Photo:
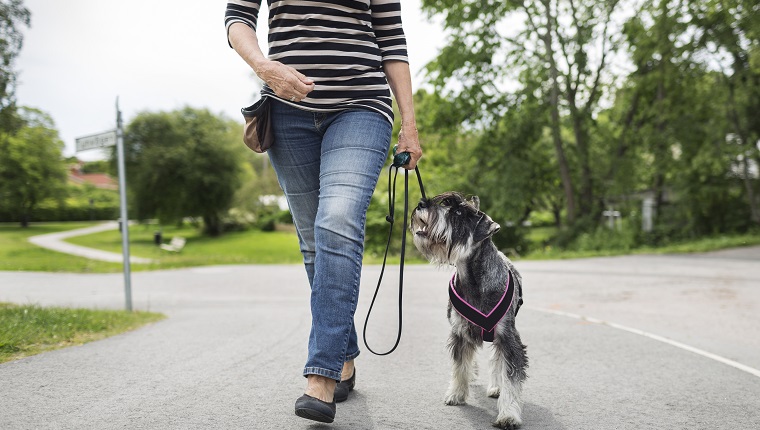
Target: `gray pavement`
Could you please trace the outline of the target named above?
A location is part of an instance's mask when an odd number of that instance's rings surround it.
[[[339,405],[335,424],[327,426],[303,420],[293,415],[293,402],[303,389],[302,369],[309,326],[308,288],[302,267],[295,266],[222,266],[133,274],[134,307],[167,313],[168,319],[136,331],[89,344],[48,353],[0,365],[0,429],[241,429],[488,429],[496,411],[496,401],[485,396],[487,354],[479,355],[481,371],[466,406],[446,407],[442,400],[449,376],[445,288],[451,270],[408,265],[404,301],[404,333],[398,350],[388,357],[376,357],[365,351],[357,360],[357,388],[348,401]],[[529,378],[525,387],[524,429],[760,429],[760,377],[665,343],[603,325],[547,313],[557,311],[583,315],[643,330],[760,369],[760,247],[689,256],[639,256],[517,263],[525,282],[526,304],[517,320],[530,360]],[[124,303],[122,274],[63,274],[0,272],[0,301],[121,309]],[[392,344],[396,333],[395,278],[390,271],[373,313],[368,334],[371,347],[383,351]],[[365,267],[356,325],[362,327],[380,267]]]

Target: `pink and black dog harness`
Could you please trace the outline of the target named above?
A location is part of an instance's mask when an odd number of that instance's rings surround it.
[[[494,330],[496,326],[507,313],[511,307],[514,300],[514,292],[515,286],[512,272],[509,270],[504,294],[494,308],[487,314],[485,314],[471,305],[456,292],[455,288],[456,272],[452,277],[449,287],[449,295],[451,303],[454,308],[460,315],[471,323],[481,328],[483,340],[487,342],[493,342],[494,338]],[[519,309],[520,303],[518,302],[516,313]]]

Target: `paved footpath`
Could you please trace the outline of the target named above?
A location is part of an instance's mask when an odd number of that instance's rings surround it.
[[[301,375],[309,326],[308,290],[303,269],[297,266],[222,266],[132,274],[135,307],[167,313],[169,319],[135,331],[90,344],[47,353],[0,365],[0,429],[10,429],[488,429],[496,411],[496,400],[485,397],[486,355],[479,355],[481,374],[473,384],[468,406],[446,407],[442,400],[449,376],[445,288],[451,271],[427,266],[408,266],[404,302],[404,334],[398,350],[388,357],[376,357],[365,351],[357,360],[357,388],[348,401],[339,405],[335,424],[327,426],[303,420],[293,415],[293,403],[305,384]],[[760,429],[760,373],[760,316],[760,247],[688,256],[634,256],[561,261],[517,262],[525,281],[525,304],[517,322],[530,358],[529,378],[525,386],[524,429]],[[0,301],[121,309],[124,304],[122,274],[63,274],[0,272]],[[377,351],[387,349],[396,337],[395,277],[389,272],[368,329],[369,342]],[[365,267],[356,325],[362,327],[380,268]]]
[[[55,251],[101,261],[120,263],[124,261],[123,254],[105,251],[73,244],[64,241],[64,239],[106,231],[119,229],[119,223],[111,221],[84,228],[40,235],[29,237],[28,241],[35,245]],[[130,256],[130,262],[134,264],[138,263],[147,264],[151,263],[153,260],[145,258]]]

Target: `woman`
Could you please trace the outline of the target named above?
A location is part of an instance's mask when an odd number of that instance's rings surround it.
[[[335,415],[335,401],[345,401],[355,382],[354,359],[359,353],[354,317],[358,296],[362,260],[366,212],[390,145],[393,119],[390,90],[397,100],[402,122],[398,152],[410,152],[411,160],[405,168],[413,170],[422,154],[417,135],[405,38],[401,23],[399,0],[286,0],[270,2],[269,23],[269,58],[261,52],[255,32],[261,0],[236,0],[228,2],[225,18],[229,43],[265,83],[262,95],[273,97],[272,112],[275,143],[269,151],[270,159],[291,209],[311,290],[312,325],[304,374],[307,378],[305,394],[296,401],[296,414],[304,418],[331,423]]]

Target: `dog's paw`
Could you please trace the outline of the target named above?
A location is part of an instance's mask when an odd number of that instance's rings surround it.
[[[445,395],[444,402],[445,404],[450,406],[461,405],[465,404],[466,398],[466,394],[455,392],[450,392]]]
[[[495,427],[501,429],[513,430],[519,428],[523,422],[519,416],[505,415],[499,414],[495,422],[491,423]]]
[[[493,398],[498,398],[500,395],[500,388],[497,386],[492,386],[487,388],[487,396]]]

